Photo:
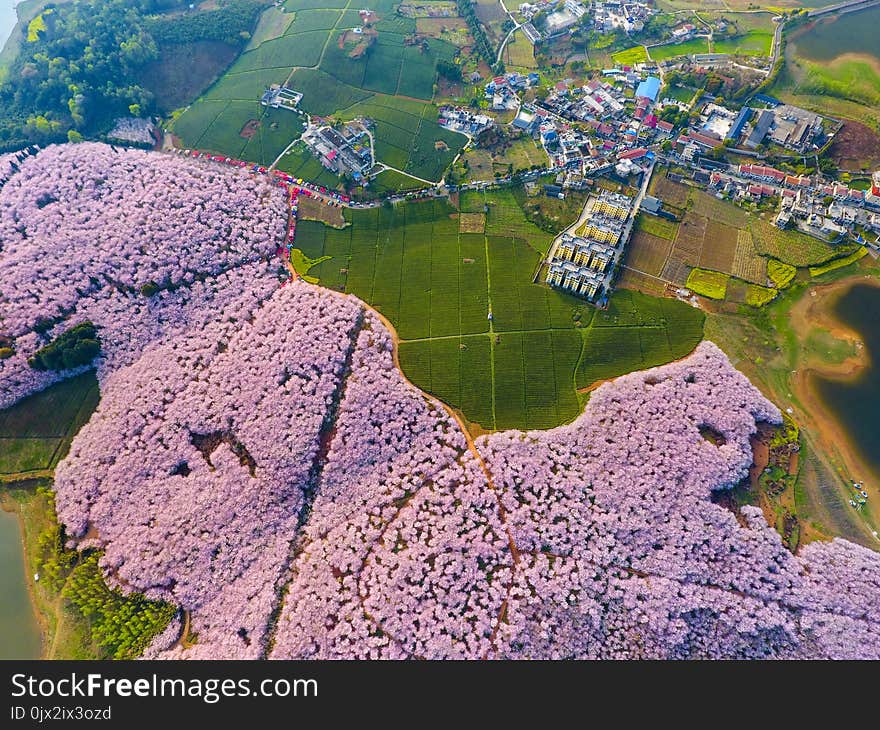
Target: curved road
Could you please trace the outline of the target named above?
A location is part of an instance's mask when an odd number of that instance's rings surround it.
[[[501,6],[508,17],[514,24],[514,26],[508,33],[501,43],[496,59],[496,65],[500,63],[503,52],[506,45],[512,36],[523,24],[517,22],[514,16],[505,4],[504,0],[499,0]]]

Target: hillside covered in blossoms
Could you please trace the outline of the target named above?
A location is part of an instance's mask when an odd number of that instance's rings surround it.
[[[28,367],[27,360],[41,346],[73,325],[88,320],[97,326],[106,348],[98,365],[99,375],[133,361],[146,345],[179,331],[244,315],[278,286],[279,260],[273,256],[286,227],[286,193],[261,177],[169,156],[90,143],[50,147],[19,162],[11,155],[0,160],[0,269],[0,344],[15,354],[0,360],[0,409],[29,393],[44,388],[61,375]]]
[[[842,540],[808,544],[793,556],[756,507],[733,512],[711,500],[713,492],[731,488],[745,476],[753,458],[749,439],[761,421],[779,423],[781,413],[708,341],[678,363],[624,376],[595,389],[583,414],[567,426],[544,432],[498,432],[472,440],[450,409],[410,386],[397,367],[392,332],[359,300],[296,281],[281,287],[273,254],[285,232],[285,193],[240,170],[222,170],[167,156],[80,145],[50,148],[14,166],[0,194],[0,332],[14,355],[0,361],[0,405],[7,405],[73,371],[36,371],[26,361],[52,338],[85,320],[100,333],[100,404],[56,470],[56,504],[70,544],[81,550],[101,550],[100,564],[110,585],[179,606],[179,614],[144,654],[164,658],[880,658],[880,554]]]

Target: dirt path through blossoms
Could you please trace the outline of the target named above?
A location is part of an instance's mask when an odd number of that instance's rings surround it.
[[[506,594],[499,610],[491,638],[491,648],[483,658],[487,658],[495,649],[497,634],[506,611],[520,558],[519,551],[507,523],[506,512],[499,492],[496,488],[493,477],[471,435],[463,418],[449,406],[438,399],[423,391],[406,376],[399,359],[399,349],[400,339],[394,326],[383,314],[361,301],[362,306],[374,314],[391,335],[393,345],[392,356],[395,367],[400,375],[407,384],[446,412],[455,422],[466,441],[469,451],[485,475],[487,483],[497,503],[499,518],[504,527],[512,559],[510,579],[506,588]],[[366,598],[360,590],[358,592],[365,615],[378,625],[376,621],[367,611],[365,605]],[[286,261],[287,267],[293,277],[298,276],[290,263]],[[365,566],[370,557],[369,552],[364,561]],[[389,524],[394,524],[392,519]]]
[[[510,581],[506,587],[506,595],[501,605],[495,624],[490,642],[492,647],[483,658],[487,658],[495,649],[497,634],[506,611],[520,558],[520,554],[510,530],[507,525],[507,518],[500,494],[495,485],[492,474],[487,466],[472,437],[463,418],[449,406],[438,399],[426,393],[408,379],[401,366],[399,359],[399,337],[392,323],[378,311],[364,303],[363,306],[371,311],[389,331],[393,341],[392,356],[395,367],[408,385],[440,407],[457,423],[462,434],[466,441],[469,451],[475,459],[485,475],[488,487],[492,492],[497,502],[499,518],[505,530],[512,558],[511,573]]]

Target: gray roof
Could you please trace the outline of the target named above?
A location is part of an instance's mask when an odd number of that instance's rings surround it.
[[[763,110],[759,116],[747,141],[747,145],[756,146],[763,140],[774,120],[774,115],[772,111],[767,110]]]
[[[645,196],[640,206],[649,212],[656,212],[660,210],[662,206],[662,201],[652,196]]]

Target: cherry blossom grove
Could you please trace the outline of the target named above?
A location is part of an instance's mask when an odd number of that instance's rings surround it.
[[[285,233],[286,194],[263,178],[241,170],[154,153],[87,143],[49,147],[35,155],[21,155],[0,165],[3,175],[11,172],[0,190],[0,335],[14,346],[15,355],[0,361],[0,408],[71,373],[37,372],[27,367],[28,356],[67,327],[89,320],[99,328],[106,357],[99,362],[99,377],[120,365],[132,362],[148,343],[192,327],[197,329],[223,312],[228,317],[245,314],[278,287],[277,262],[269,260]]]
[[[395,658],[877,657],[880,652],[880,555],[842,540],[813,545],[792,556],[755,507],[738,516],[711,501],[711,492],[735,485],[751,464],[750,438],[758,420],[779,421],[779,413],[710,342],[679,363],[620,378],[597,389],[581,418],[548,432],[502,432],[469,442],[452,413],[408,384],[395,364],[392,337],[379,319],[356,300],[297,282],[273,295],[244,326],[222,323],[148,350],[139,361],[106,377],[98,410],[57,470],[58,512],[76,544],[104,548],[103,565],[112,583],[173,602],[188,612],[198,643],[181,645],[170,628],[147,652],[160,657]]]
[[[82,545],[104,548],[103,564],[112,583],[174,602],[193,612],[193,625],[201,640],[192,654],[231,652],[237,656],[258,656],[262,634],[276,600],[277,587],[311,482],[321,436],[352,343],[350,336],[363,312],[354,300],[316,295],[302,285],[283,289],[249,321],[212,326],[148,350],[135,365],[110,374],[102,384],[102,401],[88,426],[75,439],[68,457],[56,470],[57,510],[70,535]]]
[[[84,144],[51,148],[0,165],[0,289],[0,340],[14,344],[14,355],[0,361],[0,408],[73,372],[39,372],[27,366],[27,356],[75,323],[91,320],[101,333],[100,404],[55,471],[56,508],[71,547],[99,549],[108,584],[174,604],[180,611],[143,655],[152,658],[424,658],[880,658],[880,554],[844,540],[810,543],[792,555],[755,506],[733,512],[711,498],[741,481],[752,462],[750,439],[760,421],[779,423],[782,416],[712,343],[705,342],[683,361],[618,378],[594,390],[584,412],[573,423],[550,431],[500,432],[471,439],[453,411],[409,384],[397,364],[393,335],[382,318],[356,299],[298,281],[280,287],[273,254],[284,236],[289,198],[277,187],[244,171],[173,156]]]

